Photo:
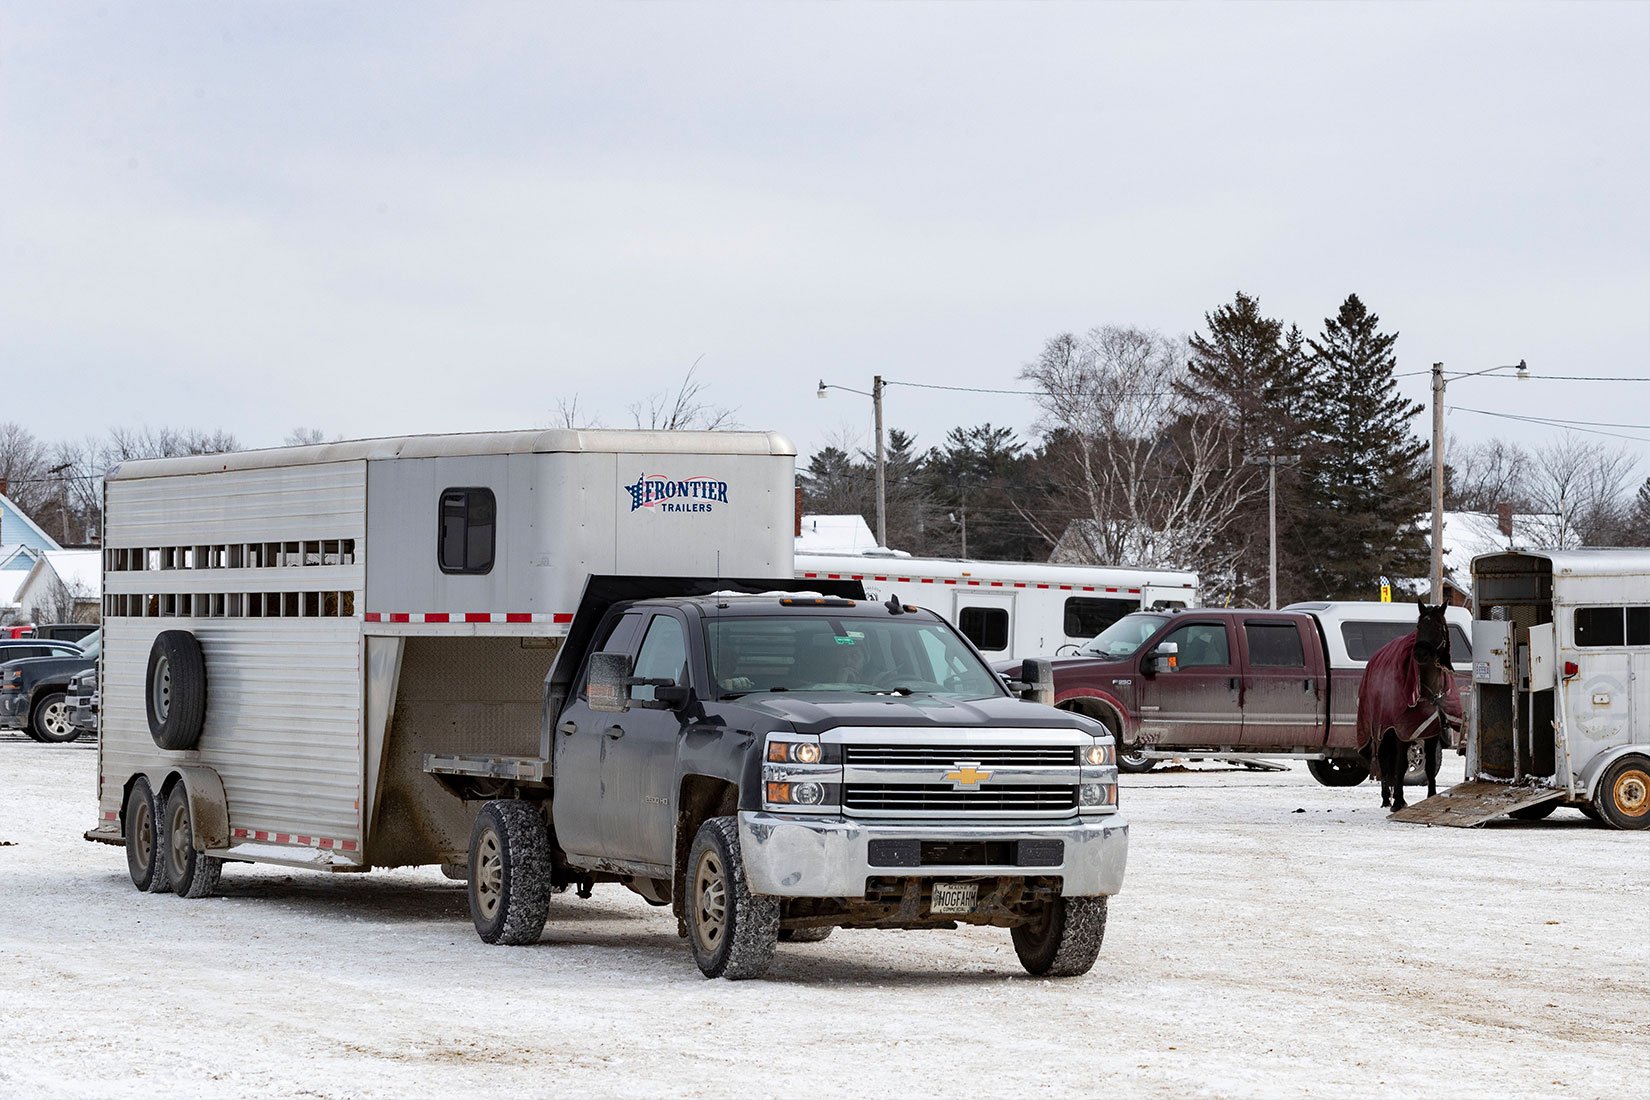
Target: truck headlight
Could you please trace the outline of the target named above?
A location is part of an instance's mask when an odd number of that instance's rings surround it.
[[[777,807],[805,807],[814,808],[836,803],[837,795],[837,785],[808,780],[786,782],[765,782],[764,787],[764,797],[767,805]]]
[[[822,758],[821,746],[815,741],[794,741],[770,740],[767,746],[766,760],[771,763],[791,763],[818,764]]]
[[[1079,808],[1085,811],[1097,811],[1116,807],[1117,789],[1115,782],[1083,782],[1079,789]]]
[[[1089,766],[1114,766],[1116,762],[1116,752],[1115,743],[1097,742],[1084,750],[1084,763]]]

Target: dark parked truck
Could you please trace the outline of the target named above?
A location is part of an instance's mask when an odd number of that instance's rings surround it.
[[[1121,888],[1128,828],[1118,812],[1114,740],[1098,722],[1020,699],[940,615],[908,605],[775,592],[609,601],[588,598],[549,677],[545,715],[554,733],[551,765],[543,779],[502,780],[536,770],[515,759],[429,757],[425,766],[464,799],[483,800],[468,855],[471,909],[477,932],[487,942],[528,943],[539,939],[553,891],[617,881],[673,912],[698,966],[708,976],[751,977],[764,972],[778,939],[821,940],[835,927],[902,929],[989,925],[1010,929],[1019,960],[1034,975],[1068,976],[1087,972],[1101,947],[1109,896]]]
[[[1312,775],[1327,786],[1355,785],[1368,778],[1368,767],[1356,750],[1357,693],[1367,659],[1389,640],[1415,628],[1415,605],[1324,601],[1296,606],[1297,610],[1209,609],[1129,614],[1085,645],[1076,656],[1053,660],[1056,705],[1101,721],[1119,740],[1123,771],[1144,772],[1163,758],[1304,759]],[[1450,630],[1461,697],[1470,691],[1470,648],[1461,624],[1471,622],[1464,609],[1451,609]],[[997,666],[1018,676],[1019,664]]]
[[[60,652],[0,663],[0,729],[20,729],[34,740],[46,743],[62,743],[76,740],[84,730],[72,723],[68,695],[71,679],[89,669],[95,669],[101,650],[101,633],[95,631],[76,647],[65,648]]]

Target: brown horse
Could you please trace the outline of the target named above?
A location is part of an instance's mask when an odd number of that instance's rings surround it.
[[[1358,693],[1357,737],[1359,749],[1382,784],[1382,805],[1398,812],[1406,807],[1403,781],[1408,765],[1408,747],[1416,742],[1422,743],[1426,768],[1428,798],[1436,794],[1436,777],[1441,759],[1440,739],[1446,728],[1461,726],[1461,710],[1454,689],[1444,605],[1432,606],[1418,601],[1419,615],[1416,632],[1388,643],[1370,657]]]

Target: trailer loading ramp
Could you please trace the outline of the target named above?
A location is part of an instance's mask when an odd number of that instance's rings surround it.
[[[1564,798],[1565,791],[1541,786],[1518,785],[1490,780],[1473,780],[1459,784],[1448,790],[1390,815],[1389,820],[1401,822],[1456,827],[1476,827],[1493,818],[1521,809]]]

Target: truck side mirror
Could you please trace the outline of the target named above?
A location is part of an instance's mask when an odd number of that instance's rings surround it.
[[[1022,689],[1020,693],[1022,699],[1052,706],[1055,700],[1053,665],[1051,661],[1045,658],[1028,658],[1023,663],[1021,673]]]
[[[1150,659],[1151,670],[1155,673],[1172,673],[1178,671],[1178,643],[1168,642],[1161,642],[1153,649]]]
[[[593,711],[609,713],[622,713],[628,711],[630,704],[631,671],[629,658],[622,654],[597,653],[591,655],[587,685],[587,703]]]
[[[633,700],[633,705],[643,708],[676,711],[680,710],[687,705],[691,697],[691,688],[686,685],[679,685],[673,682],[654,683],[655,690],[653,700]]]

